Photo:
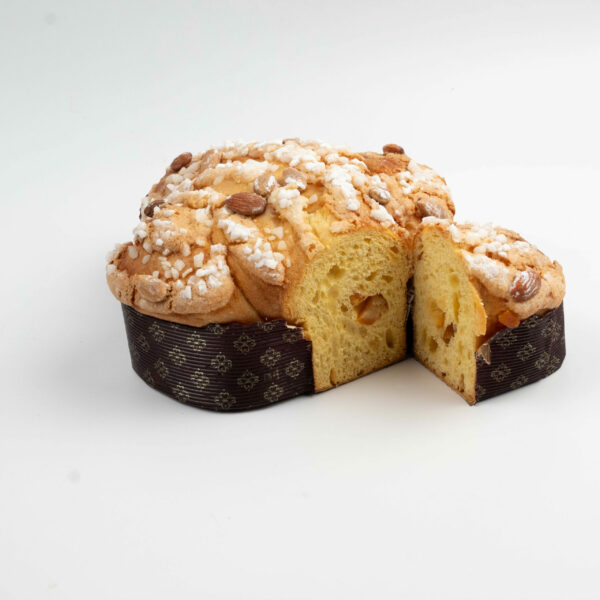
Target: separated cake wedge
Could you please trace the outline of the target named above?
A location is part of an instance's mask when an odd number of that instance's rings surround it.
[[[564,357],[564,331],[561,305],[565,290],[562,268],[515,232],[489,225],[460,224],[429,217],[424,219],[415,243],[415,297],[413,315],[415,357],[467,400],[471,404],[491,396],[538,380],[556,370]]]

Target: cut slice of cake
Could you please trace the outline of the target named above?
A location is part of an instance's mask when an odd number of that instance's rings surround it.
[[[407,283],[412,273],[412,255],[409,239],[372,229],[365,230],[340,237],[306,266],[302,278],[289,297],[288,314],[309,333],[313,349],[313,366],[316,391],[320,391],[352,380],[405,358],[406,354]]]
[[[481,364],[491,365],[490,344],[496,335],[508,329],[517,331],[521,327],[526,332],[536,320],[561,305],[565,290],[562,268],[514,232],[489,225],[459,224],[430,217],[425,219],[415,242],[415,271],[414,278],[415,298],[413,311],[414,353],[417,359],[472,404],[489,395],[481,385]],[[518,387],[549,374],[546,364],[549,360],[548,348],[535,347],[524,337],[522,347],[504,350],[504,358],[492,371],[493,380],[504,381],[513,373]],[[526,376],[526,368],[537,360],[542,365],[535,377]],[[507,358],[506,351],[509,357],[521,353],[515,365]],[[515,333],[511,339],[521,340]]]

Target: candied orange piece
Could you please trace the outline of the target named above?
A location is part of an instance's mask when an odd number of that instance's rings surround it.
[[[516,314],[508,309],[499,314],[498,319],[499,322],[509,328],[513,328],[517,327],[520,323],[520,319]]]

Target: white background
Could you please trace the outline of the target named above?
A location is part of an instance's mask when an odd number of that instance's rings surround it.
[[[1,313],[0,484],[0,599],[375,599],[579,599],[600,597],[600,396],[598,384],[600,270],[598,260],[600,132],[600,9],[597,1],[412,2],[266,2],[2,1],[0,16]],[[567,359],[560,372],[541,382],[472,408],[414,361],[405,362],[333,391],[245,414],[214,414],[183,406],[150,389],[131,371],[120,309],[104,282],[104,256],[115,242],[130,239],[140,199],[175,155],[232,139],[267,139],[292,136],[315,137],[365,150],[393,141],[447,177],[461,219],[488,220],[516,229],[563,264],[566,274]]]

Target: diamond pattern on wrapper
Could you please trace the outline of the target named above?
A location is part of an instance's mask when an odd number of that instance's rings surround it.
[[[285,332],[283,334],[282,339],[287,343],[291,344],[298,341],[303,338],[301,329],[297,328],[290,328]]]
[[[535,362],[535,367],[540,370],[543,369],[549,364],[550,360],[550,354],[547,352],[543,352],[543,353]]]
[[[541,319],[538,315],[534,315],[530,317],[524,322],[527,328],[532,329],[537,327]]]
[[[219,372],[219,373],[224,374],[230,369],[232,365],[232,361],[223,353],[219,353],[212,359],[210,363],[212,368]]]
[[[248,353],[253,349],[257,342],[254,339],[244,332],[235,340],[233,344],[235,349],[240,352],[244,354]]]
[[[155,363],[154,366],[156,372],[161,379],[166,379],[169,375],[169,370],[163,360],[159,358]]]
[[[535,352],[535,348],[532,344],[528,342],[520,349],[517,353],[518,358],[522,361],[528,360]]]
[[[280,385],[273,383],[269,387],[264,394],[264,398],[270,403],[276,402],[283,394],[284,390]]]
[[[191,380],[195,387],[201,390],[207,388],[210,383],[210,379],[201,369],[197,369],[191,376]]]
[[[259,377],[247,369],[237,380],[237,384],[244,389],[248,391],[252,390],[259,381]]]
[[[528,377],[524,375],[521,375],[512,381],[510,385],[511,389],[516,389],[525,385],[528,383]]]
[[[135,344],[138,349],[144,352],[148,352],[150,348],[149,344],[146,338],[143,334],[139,334],[139,335],[136,340]]]
[[[223,390],[213,399],[216,405],[223,409],[227,409],[232,407],[236,403],[236,399],[232,394],[225,390]]]
[[[504,330],[488,341],[491,352],[491,364],[487,365],[482,361],[476,361],[477,376],[476,383],[476,400],[481,401],[535,382],[552,374],[561,366],[566,354],[565,344],[563,304],[542,316],[535,315],[525,320],[517,328]]]
[[[175,365],[180,366],[185,363],[187,359],[184,354],[178,346],[176,346],[171,350],[169,352],[169,356],[171,360]]]
[[[550,337],[553,341],[557,341],[560,337],[561,331],[561,327],[554,321],[552,321],[542,329],[542,335],[545,337]]]
[[[223,326],[217,323],[213,323],[206,326],[207,330],[214,335],[220,336],[221,334],[222,336],[225,331],[225,330]]]
[[[507,329],[497,334],[498,336],[497,343],[503,348],[508,348],[514,344],[518,339],[513,330]]]
[[[192,327],[168,322],[141,314],[131,307],[123,306],[133,368],[148,385],[185,404],[215,411],[238,411],[269,405],[295,396],[314,393],[311,342],[303,337],[301,328],[289,327],[282,319],[247,325],[236,323],[208,325],[204,327]],[[148,352],[139,351],[136,342],[140,334],[144,335],[145,343],[139,340]]]
[[[294,358],[285,368],[285,372],[288,377],[294,378],[298,377],[304,368],[304,366],[301,362]]]
[[[142,377],[147,384],[153,387],[155,384],[155,382],[151,372],[149,369],[146,369],[142,375]]]
[[[503,381],[510,375],[511,371],[510,367],[506,363],[501,363],[492,371],[491,376],[495,381],[499,382]]]
[[[179,383],[174,387],[172,391],[175,398],[179,401],[185,403],[189,402],[190,396],[183,384]]]
[[[157,342],[162,342],[165,337],[165,333],[156,321],[149,326],[148,331]]]
[[[240,411],[263,406],[299,395],[314,393],[311,343],[302,336],[301,329],[290,327],[282,320],[244,325],[239,323],[213,324],[200,328],[173,324],[139,313],[129,306],[122,306],[133,368],[148,385],[186,404],[217,411]],[[555,372],[561,365],[565,356],[564,318],[562,305],[543,316],[532,316],[513,329],[506,329],[489,340],[492,360],[490,364],[477,360],[476,400],[480,401],[534,382]]]
[[[545,372],[546,376],[548,376],[555,372],[560,367],[561,363],[561,361],[559,357],[555,356],[551,356],[549,361],[547,365],[546,364]]]
[[[280,353],[273,348],[268,348],[265,352],[260,358],[261,363],[268,367],[273,367],[278,361],[281,355]]]
[[[206,348],[207,344],[206,340],[198,333],[193,333],[187,338],[187,342],[192,350],[196,352],[201,352]]]

